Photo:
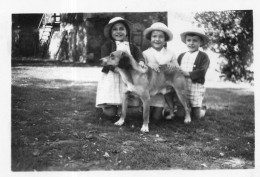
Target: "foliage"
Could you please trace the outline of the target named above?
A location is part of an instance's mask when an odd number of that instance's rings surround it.
[[[235,11],[226,11],[208,12],[196,13],[195,18],[199,26],[203,26],[206,30],[206,34],[210,37],[211,42],[209,45],[212,50],[218,53],[227,60],[221,66],[221,71],[225,79],[229,80],[233,82],[240,81],[247,81],[252,82],[254,78],[253,77],[253,71],[250,71],[249,68],[253,61],[253,14],[252,10],[239,10]]]

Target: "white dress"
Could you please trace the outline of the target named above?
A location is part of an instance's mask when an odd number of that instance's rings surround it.
[[[122,80],[119,74],[111,71],[110,70],[107,74],[102,72],[101,77],[98,83],[96,98],[96,107],[102,107],[106,105],[121,105],[122,103],[121,99],[123,91],[124,91],[125,87],[125,85]],[[128,52],[130,55],[130,51],[129,42],[123,41],[125,42],[122,42],[116,41],[116,50],[120,50]]]

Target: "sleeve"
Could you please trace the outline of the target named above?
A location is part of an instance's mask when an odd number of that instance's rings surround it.
[[[145,60],[141,52],[138,48],[138,47],[133,44],[131,45],[133,50],[131,50],[131,53],[136,61],[138,62],[143,61],[145,64]]]
[[[112,51],[111,50],[111,44],[107,42],[105,44],[101,46],[101,58],[108,56],[109,56]]]
[[[182,53],[178,56],[177,61],[180,67],[181,63],[183,56],[185,53]]]
[[[142,54],[143,55],[145,64],[149,63],[148,62],[148,59],[146,55],[145,51],[143,51]]]
[[[205,53],[204,52],[202,56],[201,54],[201,57],[198,62],[195,63],[196,65],[193,71],[191,73],[190,71],[190,76],[193,82],[194,81],[199,80],[204,78],[208,69],[210,62],[208,55]]]
[[[174,52],[172,52],[172,56],[171,61],[174,65],[174,66],[179,67],[179,66],[176,56]]]

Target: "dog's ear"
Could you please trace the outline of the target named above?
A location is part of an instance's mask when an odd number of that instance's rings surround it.
[[[122,52],[118,66],[119,68],[126,69],[130,69],[131,67],[129,56],[126,52]]]

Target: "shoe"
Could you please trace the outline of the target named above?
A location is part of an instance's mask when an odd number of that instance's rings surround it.
[[[163,117],[167,120],[172,120],[174,118],[175,114],[174,113],[170,113],[172,112],[168,109],[164,108],[162,112]]]
[[[200,118],[206,117],[205,116],[207,108],[206,106],[202,106],[200,112]]]
[[[170,114],[166,116],[165,119],[168,120],[172,120],[175,116],[175,114]]]

